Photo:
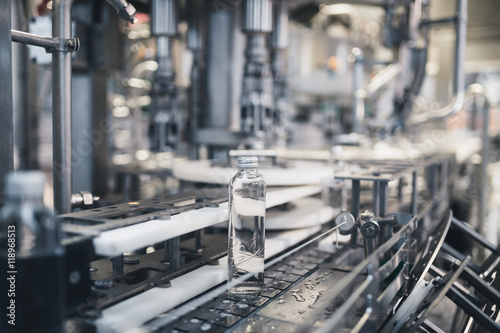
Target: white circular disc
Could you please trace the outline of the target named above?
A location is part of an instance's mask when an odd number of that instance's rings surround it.
[[[293,161],[291,168],[258,168],[259,172],[268,186],[287,186],[311,184],[320,184],[321,179],[325,177],[334,177],[333,167],[321,162],[299,161]],[[231,168],[212,166],[210,161],[206,160],[190,161],[178,163],[173,166],[173,175],[182,180],[194,182],[216,184],[228,184],[231,179],[237,172],[237,168]]]

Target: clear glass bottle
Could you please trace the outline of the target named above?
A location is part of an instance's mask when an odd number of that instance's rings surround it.
[[[0,298],[0,308],[4,309],[8,308],[7,316],[0,317],[0,332],[62,332],[65,315],[65,293],[64,248],[61,244],[59,229],[52,211],[43,205],[43,194],[45,177],[42,172],[26,171],[20,171],[9,174],[6,180],[5,192],[7,200],[0,213],[0,290],[5,292]]]
[[[229,289],[229,295],[245,297],[258,294],[263,286],[264,282],[265,209],[266,184],[257,170],[258,164],[258,158],[254,156],[239,156],[238,161],[238,171],[229,184],[229,198],[228,257],[228,283],[233,280],[250,272],[255,274],[243,283]]]

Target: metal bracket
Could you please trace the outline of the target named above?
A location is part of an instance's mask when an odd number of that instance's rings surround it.
[[[75,52],[79,50],[80,46],[80,42],[78,38],[69,38],[53,37],[53,38],[41,36],[12,29],[11,32],[11,41],[21,43],[23,44],[37,46],[45,48],[47,53],[60,52]]]

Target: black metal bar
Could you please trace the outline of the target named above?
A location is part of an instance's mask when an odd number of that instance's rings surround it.
[[[441,167],[441,171],[440,180],[441,190],[445,192],[443,193],[447,193],[448,191],[448,164],[449,160],[447,159],[446,159],[442,162]]]
[[[421,21],[421,25],[434,25],[451,24],[455,24],[457,21],[457,16],[452,16],[454,17],[449,17],[431,20],[423,20]]]
[[[492,244],[481,235],[474,230],[463,222],[453,217],[452,220],[452,226],[453,226],[461,231],[465,232],[466,234],[480,245],[485,248],[489,250],[497,255],[500,255],[500,250],[496,246]]]
[[[380,206],[380,192],[379,187],[380,183],[377,181],[373,181],[373,212],[376,217],[378,217],[380,212],[379,208]]]
[[[387,212],[388,204],[388,182],[386,181],[382,181],[379,186],[380,190],[380,216],[386,216]]]
[[[352,180],[352,190],[351,211],[353,216],[355,220],[357,220],[359,216],[360,204],[360,192],[361,190],[360,185],[360,181],[358,180]],[[353,248],[357,246],[358,231],[358,227],[354,226],[351,232],[351,239],[350,244]]]
[[[438,168],[439,168],[438,164],[432,164],[429,168],[430,173],[429,178],[429,179],[430,194],[433,199],[437,194],[438,192]]]
[[[441,249],[455,258],[461,261],[465,259],[466,255],[463,254],[445,242],[442,245]],[[470,261],[467,266],[468,267],[478,274],[481,272],[481,268],[476,264],[474,262]]]
[[[71,120],[71,53],[66,51],[56,51],[52,53],[53,87],[53,170],[54,202],[54,207],[59,214],[71,212],[72,178],[72,169]],[[54,0],[52,14],[52,29],[53,37],[64,38],[71,38],[71,8],[72,0]]]
[[[171,239],[170,239],[165,242],[167,258],[169,263],[169,268],[174,271],[178,270],[180,267],[180,237],[175,237]]]
[[[455,282],[461,274],[470,260],[470,257],[466,257],[464,261],[461,262],[459,266],[457,266],[455,271],[447,273],[443,279],[443,281],[438,286],[435,293],[431,292],[424,300],[424,302],[428,301],[428,304],[424,310],[420,313],[415,313],[410,317],[410,321],[415,320],[408,330],[404,330],[410,332],[415,332],[417,328],[421,325],[428,316],[448,293],[453,286]]]
[[[500,332],[500,326],[492,319],[488,316],[480,309],[476,306],[454,287],[453,286],[447,291],[447,296],[459,307],[466,313],[471,316],[482,326],[488,331],[493,332]]]
[[[382,217],[386,216],[387,212],[388,204],[388,181],[383,181],[379,183],[380,197],[380,209],[379,207],[380,216]],[[393,225],[392,223],[381,223],[380,226],[379,244],[383,243],[392,237],[393,233],[392,231]]]
[[[481,171],[479,189],[479,197],[478,218],[479,230],[483,232],[485,227],[485,220],[487,204],[487,189],[488,179],[487,170],[489,162],[490,140],[488,131],[489,127],[489,103],[487,98],[485,94],[484,98],[483,113],[483,121],[482,142],[483,146],[482,155]]]
[[[0,87],[0,100],[2,104],[0,115],[0,170],[0,206],[3,200],[4,184],[6,175],[13,170],[14,166],[13,161],[14,135],[13,130],[14,126],[13,121],[13,108],[12,85],[12,69],[11,38],[10,34],[11,28],[11,0],[2,1],[0,8],[0,76],[1,80]]]
[[[495,304],[500,304],[500,293],[495,289],[488,284],[482,279],[472,270],[466,267],[462,273],[461,277],[465,279],[469,283],[486,298]]]
[[[403,194],[404,182],[404,178],[400,178],[398,181],[398,202],[401,204],[403,201]]]
[[[123,254],[112,258],[112,266],[113,276],[120,276],[124,274],[124,258]]]
[[[418,213],[418,190],[417,183],[418,175],[417,171],[414,171],[412,174],[412,195],[411,208],[411,212],[413,215],[417,215]]]
[[[202,252],[203,250],[203,243],[205,231],[204,229],[200,229],[195,232],[195,250],[198,252]]]

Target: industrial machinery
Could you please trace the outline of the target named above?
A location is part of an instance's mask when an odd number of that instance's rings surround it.
[[[499,154],[494,138],[499,132],[495,116],[494,74],[480,84],[471,70],[466,71],[467,19],[476,14],[465,0],[448,1],[449,11],[437,0],[358,0],[354,1],[258,0],[52,0],[7,1],[0,3],[0,38],[1,114],[0,205],[5,199],[3,188],[5,176],[13,170],[41,169],[53,177],[45,198],[55,208],[57,224],[52,239],[59,239],[60,270],[43,266],[44,252],[32,260],[39,260],[40,282],[54,274],[62,283],[54,298],[65,304],[60,326],[63,332],[500,332],[500,250],[498,246],[498,183],[493,165]],[[237,156],[258,156],[259,170],[267,184],[264,288],[254,297],[235,297],[226,292],[250,276],[228,282],[228,183],[235,173]],[[8,220],[0,220],[0,251],[7,251],[9,244]],[[18,332],[1,309],[0,326],[4,332]],[[34,282],[32,293],[14,302],[28,304],[39,297]],[[10,258],[2,253],[2,271]],[[42,299],[43,306],[50,307],[52,299]],[[438,76],[437,61],[445,67]],[[452,43],[438,38],[452,35]],[[18,322],[31,320],[17,316]]]

